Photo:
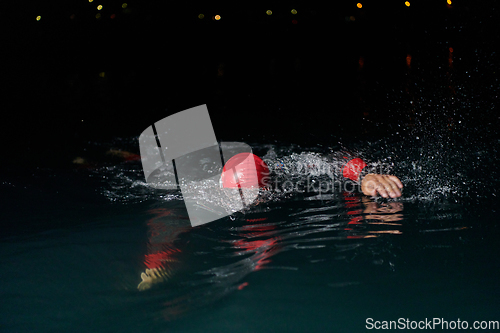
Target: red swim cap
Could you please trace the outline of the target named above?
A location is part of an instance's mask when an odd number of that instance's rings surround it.
[[[267,179],[265,178],[269,176],[269,169],[265,162],[257,156],[251,153],[240,153],[230,158],[224,166],[221,178],[221,183],[224,188],[236,188],[265,187]]]
[[[353,181],[358,181],[360,176],[362,169],[368,165],[360,158],[356,158],[351,160],[344,166],[343,171],[343,175],[344,177],[352,180]]]

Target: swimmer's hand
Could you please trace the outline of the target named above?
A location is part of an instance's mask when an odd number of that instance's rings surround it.
[[[368,174],[364,176],[361,182],[361,189],[364,195],[376,196],[378,194],[385,198],[396,198],[401,196],[401,190],[403,187],[403,185],[399,179],[395,176],[389,175],[372,174]]]

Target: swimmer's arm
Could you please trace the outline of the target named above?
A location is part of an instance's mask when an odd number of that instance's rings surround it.
[[[403,188],[403,184],[401,182],[396,176],[390,175],[371,174],[367,174],[362,178],[361,183],[361,189],[364,195],[376,196],[378,194],[385,198],[396,198],[401,196],[401,189]]]

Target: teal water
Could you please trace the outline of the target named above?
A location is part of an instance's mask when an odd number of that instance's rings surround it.
[[[273,196],[244,212],[195,228],[190,227],[178,193],[151,189],[143,182],[140,162],[121,163],[85,169],[50,168],[31,170],[31,177],[25,178],[25,170],[7,170],[2,186],[5,199],[0,263],[2,272],[0,326],[2,332],[112,332],[116,331],[175,332],[273,332],[278,331],[301,332],[365,332],[367,318],[380,321],[407,319],[411,321],[439,318],[450,321],[498,321],[500,264],[498,238],[500,234],[497,192],[498,178],[485,177],[470,160],[475,160],[492,175],[497,175],[496,152],[490,144],[466,146],[452,153],[463,162],[448,165],[441,160],[420,157],[432,155],[432,151],[422,146],[384,142],[384,160],[394,162],[394,171],[405,184],[403,197],[396,199],[369,198],[358,193],[284,194]],[[160,251],[169,252],[171,261],[165,262],[164,279],[138,290],[149,254]],[[256,151],[286,155],[299,148],[287,145],[254,145]],[[304,151],[318,152],[317,148],[300,147]]]

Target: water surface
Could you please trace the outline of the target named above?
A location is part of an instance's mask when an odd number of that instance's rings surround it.
[[[185,332],[214,331],[269,332],[274,331],[309,332],[328,331],[355,332],[365,330],[365,319],[385,320],[439,318],[450,320],[498,320],[500,262],[497,257],[499,229],[496,192],[498,178],[485,177],[478,169],[485,168],[492,175],[498,175],[495,150],[477,142],[449,152],[446,161],[428,145],[412,145],[402,142],[379,142],[359,143],[359,153],[374,161],[381,153],[361,148],[384,144],[384,157],[378,160],[389,164],[405,185],[403,196],[397,199],[370,198],[356,192],[308,193],[280,193],[268,196],[250,209],[199,227],[191,228],[178,192],[151,189],[143,180],[140,162],[127,162],[80,169],[49,168],[33,170],[31,178],[25,178],[22,170],[10,170],[2,184],[3,193],[8,194],[4,208],[6,231],[2,237],[2,332],[94,331],[99,332],[118,331]],[[154,260],[154,253],[164,253],[162,279],[138,288],[142,274]],[[256,151],[279,157],[294,155],[299,147],[287,145],[253,144]],[[300,151],[325,155],[332,149],[300,147]],[[447,139],[446,144],[461,145],[458,139]]]

